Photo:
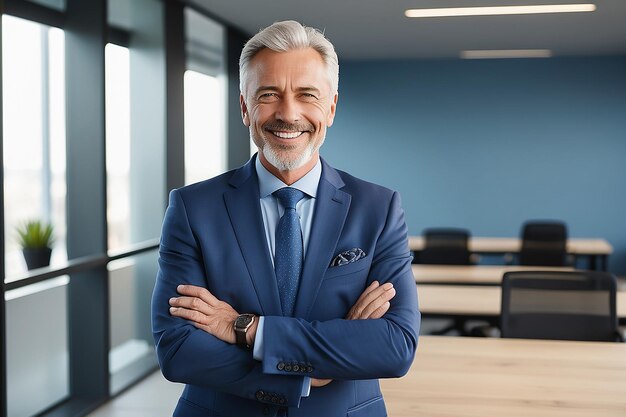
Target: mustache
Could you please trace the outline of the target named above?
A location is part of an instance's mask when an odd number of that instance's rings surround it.
[[[309,123],[288,123],[280,121],[270,121],[263,125],[264,130],[281,131],[306,131],[310,132],[314,131],[314,126]]]

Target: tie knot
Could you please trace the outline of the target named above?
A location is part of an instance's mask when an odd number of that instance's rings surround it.
[[[284,209],[295,209],[297,204],[305,195],[303,192],[295,188],[289,187],[284,187],[274,192],[273,194],[280,202]]]

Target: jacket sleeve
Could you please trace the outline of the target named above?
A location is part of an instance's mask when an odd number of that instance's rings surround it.
[[[345,380],[368,379],[403,376],[411,366],[417,347],[420,317],[418,309],[416,284],[411,269],[411,257],[408,249],[407,230],[398,195],[394,194],[391,199],[385,224],[377,242],[368,281],[393,282],[396,294],[387,313],[381,319],[359,320],[338,319],[308,322],[299,318],[265,317],[263,371],[268,374],[291,374],[280,363],[302,362],[310,365],[312,377]]]
[[[202,330],[198,329],[184,319],[171,316],[169,312],[169,299],[177,295],[176,289],[179,284],[188,284],[207,287],[201,253],[188,221],[184,203],[178,190],[170,192],[170,200],[163,225],[159,257],[159,268],[152,300],[152,324],[158,359],[163,375],[169,380],[182,383],[208,387],[249,399],[253,399],[265,402],[280,401],[280,405],[298,406],[305,377],[292,375],[271,375],[263,372],[261,363],[253,359],[252,352],[222,341]]]

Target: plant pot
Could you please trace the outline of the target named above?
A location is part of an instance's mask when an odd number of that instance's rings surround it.
[[[29,270],[45,267],[49,266],[50,262],[51,255],[52,249],[47,247],[42,248],[25,248],[21,251],[23,251],[24,258],[26,262],[27,268]]]

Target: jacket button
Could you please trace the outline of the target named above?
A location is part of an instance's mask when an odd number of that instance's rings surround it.
[[[282,371],[285,367],[285,363],[283,362],[279,362],[277,365],[277,369],[280,371]]]
[[[284,370],[288,372],[291,372],[292,371],[292,367],[291,364],[287,364],[284,366]]]
[[[293,371],[295,372],[299,372],[300,370],[300,368],[298,364],[294,364],[293,367]]]
[[[286,401],[286,399],[285,398],[281,398],[280,397],[279,402],[281,405],[285,405]]]
[[[267,402],[271,402],[271,398],[272,398],[270,395],[266,394],[263,398],[264,401]]]
[[[309,373],[313,372],[313,368],[312,366],[308,366],[307,368],[307,372]]]
[[[264,392],[261,390],[260,390],[256,392],[255,395],[258,401],[262,400],[264,396]]]

